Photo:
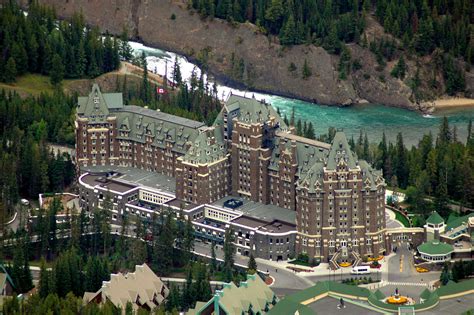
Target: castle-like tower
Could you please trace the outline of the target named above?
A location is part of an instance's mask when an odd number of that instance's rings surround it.
[[[336,257],[379,255],[385,251],[385,220],[384,207],[385,183],[380,171],[373,170],[366,161],[359,160],[351,150],[343,132],[337,132],[331,144],[324,143],[295,135],[293,127],[287,126],[271,105],[256,100],[233,95],[225,103],[213,126],[207,127],[202,123],[137,106],[123,105],[122,95],[118,93],[101,93],[98,86],[94,85],[88,97],[79,97],[76,121],[76,158],[79,166],[111,165],[131,166],[176,177],[176,197],[181,200],[197,204],[212,203],[229,195],[245,198],[258,203],[275,205],[296,212],[296,252],[306,253],[312,258],[324,260]]]

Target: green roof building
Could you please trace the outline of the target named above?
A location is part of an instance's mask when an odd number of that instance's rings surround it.
[[[444,223],[444,219],[435,211],[433,211],[431,215],[430,215],[426,221],[426,223],[434,225],[439,225]]]
[[[189,310],[186,314],[192,315],[211,314],[223,314],[228,315],[239,314],[266,314],[273,306],[277,301],[277,297],[273,292],[258,275],[247,275],[247,280],[236,286],[233,282],[224,284],[223,289],[217,291],[212,299],[207,302],[198,302],[195,308]]]
[[[440,236],[440,234],[444,233],[446,229],[446,225],[444,219],[435,211],[433,211],[426,221],[426,223],[424,226],[425,231],[426,235],[426,240],[429,241],[436,240],[434,239],[439,240]]]
[[[454,250],[453,246],[449,244],[441,242],[438,240],[432,240],[422,244],[417,248],[422,258],[428,261],[435,262],[443,262],[449,260]]]

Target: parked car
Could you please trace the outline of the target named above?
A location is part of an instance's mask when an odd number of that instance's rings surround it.
[[[370,274],[370,266],[359,266],[352,268],[351,273],[352,274],[358,275],[365,274]]]

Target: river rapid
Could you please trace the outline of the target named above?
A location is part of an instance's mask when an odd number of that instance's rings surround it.
[[[326,133],[329,127],[343,129],[347,136],[357,138],[361,130],[368,135],[369,140],[378,143],[381,139],[384,131],[388,140],[394,141],[398,132],[402,132],[405,144],[409,146],[417,144],[420,138],[426,133],[431,132],[436,136],[442,117],[447,115],[451,127],[456,126],[459,140],[465,141],[467,136],[467,127],[469,119],[474,119],[474,108],[460,108],[440,110],[429,116],[424,116],[417,112],[375,104],[364,104],[347,107],[327,106],[273,95],[243,91],[222,85],[217,82],[218,97],[226,101],[230,93],[263,99],[272,104],[275,108],[279,108],[282,114],[287,114],[289,118],[294,107],[296,119],[302,119],[313,124],[316,134]],[[194,70],[198,77],[201,73],[199,68],[181,55],[146,46],[136,42],[129,42],[136,56],[145,51],[149,71],[162,75],[167,74],[168,78],[172,77],[174,62],[177,57],[183,79],[188,81]],[[209,78],[210,85],[213,79]],[[209,79],[204,76],[206,81]]]

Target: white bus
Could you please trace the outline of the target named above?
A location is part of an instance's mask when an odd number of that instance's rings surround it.
[[[370,267],[368,266],[359,266],[352,268],[351,273],[352,274],[359,275],[366,274],[370,274]]]

